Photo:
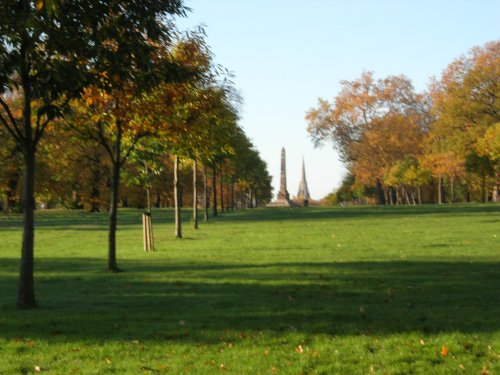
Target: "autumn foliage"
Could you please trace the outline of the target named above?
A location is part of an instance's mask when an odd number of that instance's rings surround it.
[[[308,130],[314,142],[318,144],[326,140],[332,140],[353,178],[351,188],[358,189],[362,184],[369,202],[371,195],[379,203],[402,204],[429,202],[437,203],[474,200],[499,201],[498,188],[500,176],[500,126],[499,78],[500,74],[500,42],[495,41],[473,49],[450,64],[439,80],[434,80],[430,86],[428,92],[416,93],[410,80],[403,75],[376,80],[372,72],[364,72],[359,79],[352,81],[341,81],[342,88],[332,102],[319,98],[318,106],[307,111]]]

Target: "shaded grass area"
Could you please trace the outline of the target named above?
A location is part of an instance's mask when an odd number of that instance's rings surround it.
[[[37,289],[40,308],[34,311],[20,311],[13,308],[17,283],[19,217],[0,217],[0,373],[30,373],[38,366],[46,373],[228,373],[423,374],[494,374],[500,370],[500,254],[497,237],[500,206],[414,207],[410,208],[282,209],[253,210],[226,214],[196,231],[185,227],[186,240],[173,239],[172,212],[164,210],[153,213],[158,250],[148,255],[141,250],[140,211],[121,210],[118,255],[123,274],[105,273],[106,215],[67,211],[39,212],[37,216]],[[441,354],[444,345],[450,354]]]

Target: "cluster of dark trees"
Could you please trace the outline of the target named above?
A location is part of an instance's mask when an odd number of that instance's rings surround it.
[[[214,214],[227,208],[250,207],[264,203],[271,198],[270,178],[265,164],[238,124],[238,99],[231,84],[229,74],[213,63],[210,51],[205,43],[203,30],[181,33],[174,22],[188,11],[181,0],[110,1],[106,0],[1,0],[0,9],[0,192],[3,211],[19,210],[23,213],[23,239],[17,305],[22,308],[35,307],[34,272],[34,213],[36,207],[61,206],[109,211],[108,270],[117,271],[116,250],[117,207],[127,205],[150,208],[151,204],[163,207],[174,205],[176,209],[176,235],[181,237],[180,208],[190,195],[191,206],[197,208],[199,200],[207,208],[211,205]],[[204,186],[203,199],[198,197],[198,185]]]
[[[416,93],[410,80],[403,75],[376,80],[371,72],[364,72],[359,80],[341,82],[342,88],[338,96],[331,102],[320,99],[318,106],[307,113],[308,130],[316,144],[325,140],[332,140],[349,172],[338,192],[332,194],[325,200],[331,203],[350,201],[358,203],[403,204],[458,202],[463,201],[499,201],[500,157],[500,41],[495,41],[473,49],[450,64],[439,80],[434,79],[427,92]]]

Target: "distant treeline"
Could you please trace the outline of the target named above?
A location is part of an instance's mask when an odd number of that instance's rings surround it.
[[[481,47],[476,47],[450,64],[439,79],[433,79],[426,92],[416,93],[410,80],[405,75],[391,76],[376,81],[372,72],[364,72],[359,79],[352,81],[343,81],[340,93],[330,102],[320,99],[317,107],[309,110],[306,116],[309,124],[308,130],[316,145],[326,140],[332,140],[348,170],[340,188],[323,200],[328,203],[351,202],[355,203],[406,204],[483,201],[499,202],[500,157],[500,41],[492,41]]]

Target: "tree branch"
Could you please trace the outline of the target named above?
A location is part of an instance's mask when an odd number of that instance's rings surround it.
[[[8,105],[3,99],[0,95],[0,103],[6,112],[11,123],[9,127],[8,123],[4,117],[2,115],[2,121],[9,131],[10,133],[14,132],[18,135],[16,136],[13,135],[16,140],[20,141],[24,139],[24,136],[21,130],[17,124],[17,122],[12,114]]]
[[[98,137],[96,140],[103,146],[110,156],[112,163],[119,162],[118,158],[115,161],[115,156],[111,147],[108,143],[106,137],[105,138],[102,122],[99,120],[97,123],[98,128],[99,132],[98,133]],[[118,157],[119,159],[119,154]]]
[[[126,161],[137,144],[141,139],[146,137],[150,135],[150,133],[140,133],[133,139],[132,143],[125,153],[124,157],[119,160],[120,166],[122,166]]]
[[[7,121],[0,112],[0,121],[4,126],[7,130],[10,135],[14,138],[17,143],[22,143],[22,141],[16,132],[11,127]]]

